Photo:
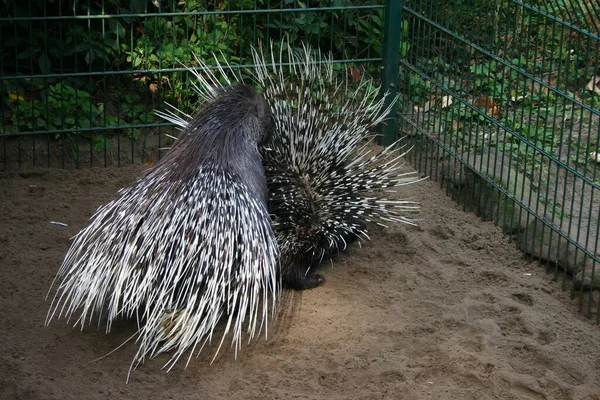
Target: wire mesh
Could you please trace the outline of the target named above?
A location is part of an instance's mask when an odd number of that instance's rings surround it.
[[[188,111],[197,101],[184,65],[193,65],[195,56],[209,61],[214,51],[222,61],[239,68],[251,67],[250,46],[286,39],[290,46],[299,47],[302,41],[331,54],[340,65],[380,65],[381,47],[377,33],[383,29],[383,5],[375,1],[322,0],[318,1],[226,0],[119,1],[113,0],[65,2],[6,1],[6,7],[0,9],[0,91],[2,98],[0,105],[0,169],[47,167],[76,168],[91,166],[105,166],[155,162],[169,144],[166,134],[172,133],[172,126],[159,120],[152,112],[166,101]]]
[[[485,219],[494,220],[523,251],[536,259],[578,299],[580,310],[600,323],[597,291],[600,287],[598,236],[599,227],[600,153],[600,37],[598,8],[594,1],[580,0],[556,2],[534,1],[408,1],[403,2],[401,18],[407,29],[403,31],[400,68],[402,97],[400,131],[414,142],[416,150],[411,157],[415,167],[439,181],[448,193],[467,209],[474,210]]]

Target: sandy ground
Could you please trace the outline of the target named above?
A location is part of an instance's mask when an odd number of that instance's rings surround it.
[[[278,322],[273,326],[268,339],[245,346],[236,362],[232,350],[222,351],[211,366],[210,362],[215,346],[207,349],[184,370],[180,367],[166,375],[160,368],[167,355],[149,361],[134,372],[128,384],[124,382],[136,347],[132,342],[100,361],[90,362],[114,349],[135,331],[134,323],[122,322],[108,335],[92,327],[80,332],[59,321],[43,327],[48,305],[44,298],[72,236],[84,226],[92,212],[141,172],[141,167],[0,173],[0,399],[225,399],[600,399],[600,328],[577,313],[577,307],[536,262],[531,262],[505,240],[497,227],[459,209],[435,183],[427,182],[403,189],[402,196],[420,200],[423,208],[420,227],[397,226],[371,229],[371,241],[353,248],[322,269],[327,283],[312,291],[286,294]],[[49,221],[65,222],[68,227],[53,224]]]

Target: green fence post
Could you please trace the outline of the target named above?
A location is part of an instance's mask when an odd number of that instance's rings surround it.
[[[389,93],[385,101],[385,107],[389,106],[391,102],[395,99],[398,92],[399,49],[401,34],[401,22],[400,17],[403,4],[403,0],[386,0],[385,17],[384,34],[382,48],[382,83],[380,96],[385,93]],[[396,112],[392,112],[389,118],[380,127],[380,132],[379,143],[384,146],[388,146],[392,144],[396,141],[397,121],[396,116]]]

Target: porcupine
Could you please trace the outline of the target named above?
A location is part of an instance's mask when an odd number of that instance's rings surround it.
[[[87,226],[74,239],[57,276],[61,281],[48,314],[47,323],[55,316],[77,317],[76,324],[83,327],[97,312],[107,318],[106,331],[110,331],[112,322],[118,318],[137,318],[139,348],[131,367],[161,352],[176,349],[169,363],[170,367],[187,351],[210,340],[219,321],[225,319],[225,330],[219,349],[228,331],[232,331],[236,355],[245,326],[250,339],[264,327],[275,308],[275,300],[280,286],[276,275],[278,251],[266,206],[267,190],[259,149],[272,131],[272,121],[268,104],[253,88],[243,85],[220,87],[189,122],[176,144],[156,166],[130,186],[120,190],[116,198],[98,209]]]
[[[255,68],[250,74],[250,79],[263,89],[265,97],[271,105],[275,129],[272,143],[262,152],[269,192],[269,208],[281,256],[281,273],[284,286],[297,289],[310,289],[322,283],[324,277],[312,271],[318,264],[345,249],[348,243],[364,236],[368,239],[365,222],[374,222],[381,225],[390,222],[415,223],[408,215],[419,210],[418,204],[411,201],[389,200],[380,191],[420,181],[415,172],[403,172],[404,146],[394,145],[376,152],[369,146],[374,138],[372,130],[390,116],[395,100],[385,108],[385,96],[379,97],[380,88],[367,78],[359,77],[357,82],[337,81],[331,57],[325,57],[305,45],[300,53],[292,51],[288,43],[283,42],[278,60],[271,43],[271,54],[266,56],[263,46],[252,51]],[[215,56],[216,69],[197,59],[200,68],[188,68],[198,78],[195,87],[202,98],[211,100],[223,82],[245,81],[243,77],[227,65],[221,65]],[[187,126],[188,116],[173,107],[171,111],[158,114],[182,127]],[[287,75],[283,65],[292,65]],[[348,89],[353,82],[355,89]]]

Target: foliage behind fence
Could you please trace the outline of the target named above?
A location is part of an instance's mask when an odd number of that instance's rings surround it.
[[[250,66],[250,49],[260,43],[279,42],[284,38],[295,48],[302,42],[330,53],[341,64],[380,63],[383,6],[372,1],[327,0],[315,1],[234,0],[106,1],[48,2],[3,0],[6,6],[0,8],[0,68],[2,72],[0,114],[0,169],[43,166],[76,167],[153,161],[159,158],[165,135],[173,128],[155,117],[151,112],[167,101],[189,111],[196,101],[184,64],[193,66],[195,57],[210,61],[213,53],[234,67]]]

